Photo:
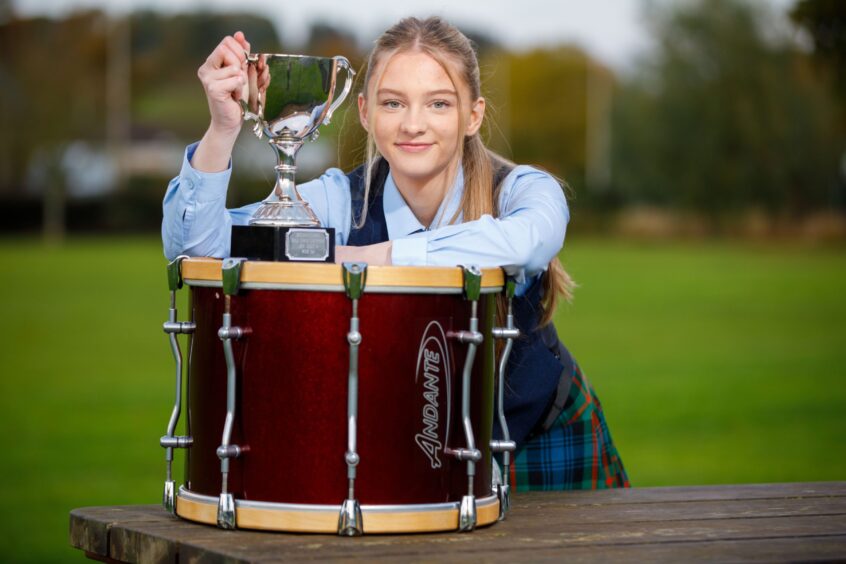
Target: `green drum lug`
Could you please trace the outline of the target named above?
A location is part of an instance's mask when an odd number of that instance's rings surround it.
[[[174,292],[182,288],[183,284],[181,269],[181,265],[183,260],[190,257],[186,255],[180,255],[172,261],[168,263],[167,268],[168,284],[170,292]]]
[[[240,287],[241,279],[241,267],[246,258],[233,258],[224,258],[222,265],[222,283],[224,294],[232,296],[238,294]]]
[[[348,298],[355,300],[360,298],[364,290],[366,283],[367,263],[361,262],[346,262],[342,264],[342,275],[345,291]]]
[[[481,293],[481,281],[482,275],[478,266],[474,265],[462,266],[463,272],[464,298],[473,302],[479,300]]]
[[[516,289],[516,283],[515,279],[511,276],[506,275],[505,286],[504,290],[506,296],[510,301],[514,297]]]

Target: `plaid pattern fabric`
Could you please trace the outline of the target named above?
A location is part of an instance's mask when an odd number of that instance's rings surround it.
[[[562,412],[551,428],[543,434],[532,437],[517,454],[511,469],[511,485],[517,491],[540,490],[598,489],[631,486],[608,429],[599,400],[580,369],[575,365],[571,388]]]

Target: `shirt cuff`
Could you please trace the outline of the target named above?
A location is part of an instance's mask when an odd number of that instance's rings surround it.
[[[210,173],[197,170],[190,164],[199,142],[188,145],[185,151],[180,175],[181,179],[180,186],[190,191],[195,191],[195,200],[199,202],[213,201],[221,198],[225,198],[232,170],[231,158],[226,170],[220,172]]]
[[[428,239],[424,237],[412,237],[410,238],[400,238],[392,240],[392,248],[391,257],[393,265],[402,266],[425,266],[427,263]]]

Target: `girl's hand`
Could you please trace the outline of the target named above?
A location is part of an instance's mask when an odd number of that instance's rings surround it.
[[[337,246],[335,249],[335,262],[339,264],[345,262],[364,262],[370,265],[376,266],[381,265],[392,265],[391,259],[392,243],[388,241],[382,243],[365,246]]]
[[[198,75],[206,94],[211,117],[210,130],[222,136],[236,138],[241,128],[242,116],[239,102],[247,77],[246,52],[250,52],[250,46],[243,33],[239,31],[232,36],[225,37],[209,56],[205,62],[198,70]]]
[[[239,102],[247,77],[246,53],[251,49],[243,33],[239,31],[232,36],[225,37],[198,70],[198,75],[205,91],[211,116],[211,123],[193,156],[191,163],[194,168],[203,172],[219,172],[228,168],[233,148],[242,124],[242,110]]]

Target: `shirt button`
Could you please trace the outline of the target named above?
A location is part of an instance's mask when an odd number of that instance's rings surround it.
[[[193,189],[194,185],[193,179],[187,178],[184,181],[184,183],[187,189]]]

